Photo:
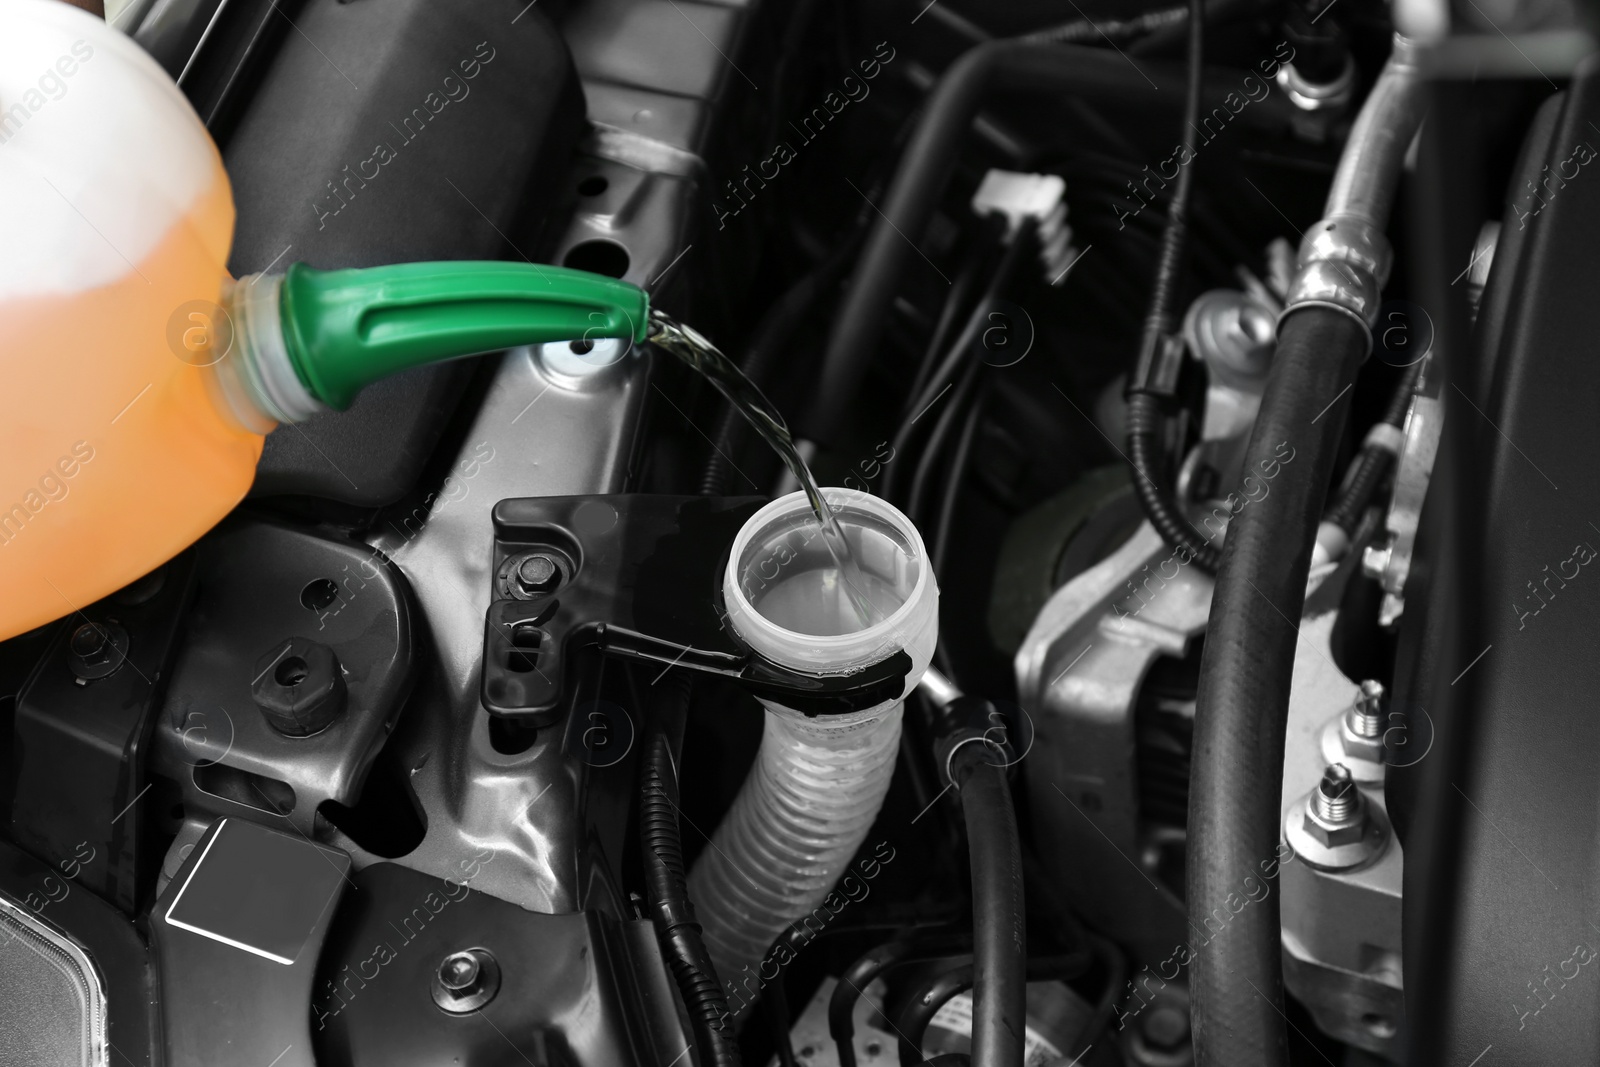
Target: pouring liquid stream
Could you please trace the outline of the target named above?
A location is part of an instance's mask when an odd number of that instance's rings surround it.
[[[850,607],[863,630],[883,620],[888,614],[867,591],[872,583],[862,571],[841,526],[821,492],[810,469],[799,452],[783,418],[759,389],[730,359],[701,334],[652,307],[648,340],[706,377],[773,449],[800,483],[817,521],[820,535],[834,566]]]

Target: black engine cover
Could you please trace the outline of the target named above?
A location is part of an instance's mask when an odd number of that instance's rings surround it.
[[[518,15],[496,0],[355,0],[311,0],[297,12],[222,146],[239,213],[231,272],[281,271],[297,259],[321,270],[423,260],[539,258],[538,233],[549,212],[551,183],[564,174],[583,121],[584,102],[565,42],[537,9]],[[392,503],[413,484],[461,394],[472,362],[413,370],[368,388],[350,409],[270,434],[252,495],[310,495],[365,507]]]
[[[1600,451],[1600,301],[1595,300],[1596,248],[1600,246],[1600,65],[1582,65],[1567,93],[1540,113],[1511,192],[1469,367],[1451,363],[1445,436],[1425,518],[1437,546],[1425,599],[1413,572],[1400,667],[1423,675],[1413,692],[1438,727],[1433,751],[1390,787],[1417,795],[1407,851],[1405,902],[1407,1012],[1426,1030],[1412,1036],[1419,1063],[1578,1063],[1600,1062],[1600,773],[1600,714],[1595,714],[1600,685],[1600,482],[1594,470]],[[1427,599],[1427,619],[1412,619],[1411,606]]]

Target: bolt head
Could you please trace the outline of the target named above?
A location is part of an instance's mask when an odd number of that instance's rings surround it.
[[[343,711],[347,696],[346,683],[336,654],[327,646],[303,637],[295,637],[276,645],[257,659],[251,697],[271,726],[287,736],[304,737],[323,731]]]
[[[481,969],[477,959],[471,952],[459,952],[449,956],[440,964],[439,975],[440,984],[453,993],[464,994],[470,993],[479,980]]]
[[[80,683],[107,677],[115,673],[127,659],[130,644],[128,632],[113,618],[104,618],[97,621],[86,621],[75,628],[69,637],[67,666]]]
[[[75,655],[87,660],[103,654],[109,642],[108,637],[103,629],[95,624],[86,622],[77,627],[70,638],[70,651]]]
[[[1159,1005],[1147,1014],[1140,1032],[1145,1041],[1153,1047],[1168,1052],[1177,1050],[1188,1041],[1190,1026],[1187,1013],[1175,1005]]]
[[[500,987],[501,975],[498,963],[488,949],[472,948],[451,953],[440,962],[431,982],[431,996],[441,1010],[454,1015],[466,1014],[481,1008],[495,997]]]
[[[536,595],[550,592],[560,583],[561,575],[559,567],[551,557],[541,554],[534,554],[523,559],[517,566],[515,573],[516,582],[523,592],[530,595]]]
[[[1384,578],[1389,568],[1392,556],[1392,547],[1386,546],[1367,545],[1363,552],[1362,561],[1362,569],[1365,576],[1372,579],[1380,581]]]

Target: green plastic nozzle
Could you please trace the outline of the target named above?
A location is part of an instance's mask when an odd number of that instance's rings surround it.
[[[580,339],[625,338],[641,343],[648,329],[648,296],[637,286],[612,278],[555,266],[486,261],[410,263],[371,268],[319,271],[297,263],[288,269],[281,288],[280,310],[285,346],[299,379],[321,402],[338,411],[347,408],[362,387],[409,367],[522,345]]]

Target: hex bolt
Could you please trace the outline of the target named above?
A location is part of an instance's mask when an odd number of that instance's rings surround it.
[[[1163,1052],[1175,1052],[1189,1041],[1190,1027],[1188,1012],[1172,1004],[1160,1004],[1145,1017],[1141,1030],[1141,1035],[1149,1045]]]
[[[439,982],[448,990],[460,996],[469,995],[480,980],[481,968],[477,958],[470,952],[458,952],[449,956],[441,963],[439,971]]]
[[[517,586],[527,595],[537,595],[547,593],[554,589],[560,582],[561,575],[559,567],[551,557],[541,554],[534,554],[526,557],[518,564],[514,573]]]
[[[109,643],[109,638],[103,629],[95,624],[86,622],[77,627],[70,638],[70,650],[72,654],[88,661],[102,652]]]
[[[1327,766],[1317,789],[1312,793],[1311,803],[1315,815],[1330,825],[1343,826],[1359,820],[1361,799],[1348,768],[1343,763],[1334,763]]]
[[[74,629],[67,642],[68,666],[80,685],[113,675],[127,659],[129,644],[129,634],[115,619],[107,618],[100,621],[86,621]]]
[[[452,1014],[464,1014],[478,1010],[494,998],[500,986],[500,971],[497,961],[487,949],[471,948],[450,953],[440,963],[431,982],[432,997],[439,1008]]]
[[[1385,687],[1376,680],[1369,679],[1362,682],[1358,696],[1346,713],[1345,720],[1347,727],[1353,735],[1370,740],[1380,738],[1383,733],[1383,715],[1382,704],[1385,694]]]

